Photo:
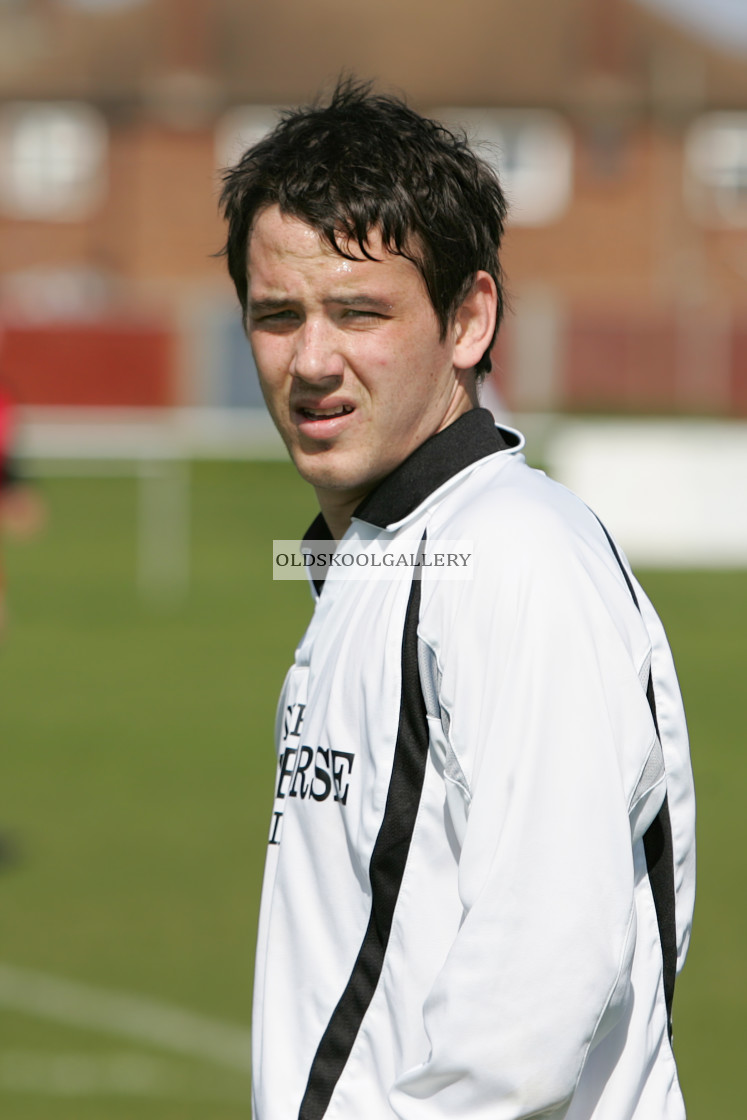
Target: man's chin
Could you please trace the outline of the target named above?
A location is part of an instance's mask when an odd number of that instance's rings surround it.
[[[322,452],[312,455],[295,452],[293,456],[295,466],[302,478],[318,491],[354,496],[359,494],[362,499],[377,483],[384,474],[366,469],[359,464],[349,463],[329,452]]]

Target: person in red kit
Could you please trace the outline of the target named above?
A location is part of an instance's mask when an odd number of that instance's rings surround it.
[[[18,538],[25,538],[33,535],[41,529],[45,518],[45,509],[40,496],[19,471],[17,463],[13,455],[13,447],[15,436],[15,409],[13,399],[4,387],[0,385],[0,533],[7,533]],[[6,594],[4,568],[0,553],[0,640],[4,636],[6,623]]]

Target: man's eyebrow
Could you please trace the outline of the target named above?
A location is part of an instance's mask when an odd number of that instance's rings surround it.
[[[324,300],[324,305],[335,305],[365,308],[382,312],[391,312],[393,308],[393,303],[374,296],[363,294],[351,296],[341,294],[330,296]],[[293,307],[295,300],[268,297],[250,301],[249,309],[252,314],[270,312]]]
[[[349,296],[342,294],[338,296],[333,295],[324,300],[324,304],[337,304],[352,307],[364,307],[384,312],[393,310],[393,304],[388,301],[370,295],[364,294],[353,296]]]
[[[249,301],[249,309],[253,315],[258,312],[272,311],[287,308],[292,301],[285,299],[268,297],[263,299]]]

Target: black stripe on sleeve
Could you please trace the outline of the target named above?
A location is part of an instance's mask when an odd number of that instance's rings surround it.
[[[644,835],[643,840],[648,875],[655,908],[662,952],[662,973],[667,1015],[668,1034],[671,1042],[672,1034],[672,1013],[677,960],[676,911],[676,895],[674,877],[674,859],[671,823],[667,798],[666,794],[661,808]],[[620,568],[634,602],[640,613],[640,606],[631,580],[614,542],[603,523],[597,518]],[[657,736],[661,742],[656,705],[653,677],[649,670],[646,695]]]
[[[672,1012],[676,973],[677,953],[676,930],[676,901],[675,894],[673,845],[668,800],[666,794],[661,808],[643,837],[648,874],[656,912],[663,957],[663,981],[670,1041],[672,1037]]]
[[[672,1015],[677,956],[676,915],[676,896],[674,880],[674,858],[672,833],[667,794],[658,813],[644,835],[643,840],[648,874],[653,896],[662,949],[663,965],[663,982],[667,1012],[669,1038],[672,1039]],[[652,674],[649,670],[646,694],[657,736],[661,742]]]
[[[631,596],[640,614],[640,606],[632,582],[613,539],[604,525],[597,516],[597,520],[604,533],[608,543],[622,573]]]
[[[417,640],[421,581],[415,577],[412,582],[407,608],[402,645],[402,677],[399,722],[392,772],[383,819],[374,847],[369,868],[372,896],[370,917],[360,950],[346,987],[332,1015],[313,1060],[298,1120],[321,1120],[349,1057],[355,1040],[380,978],[398,896],[403,877],[421,796],[428,753],[428,728],[418,669]]]

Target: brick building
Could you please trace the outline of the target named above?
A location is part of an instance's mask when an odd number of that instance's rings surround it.
[[[36,404],[251,405],[258,398],[223,264],[213,256],[224,236],[217,213],[218,168],[270,119],[272,106],[306,100],[344,68],[404,91],[416,107],[465,125],[498,163],[515,206],[505,256],[513,309],[498,344],[496,378],[515,407],[747,414],[747,66],[744,54],[714,45],[630,0],[382,0],[375,9],[341,0],[280,0],[275,4],[222,0],[0,0],[0,366],[20,399]]]

